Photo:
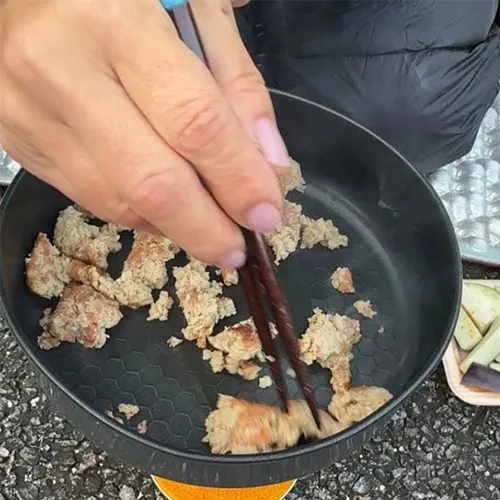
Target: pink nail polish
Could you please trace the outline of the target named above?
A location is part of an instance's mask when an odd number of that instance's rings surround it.
[[[246,219],[250,229],[260,233],[266,233],[274,230],[279,222],[281,217],[279,210],[273,205],[269,203],[260,203],[248,211],[246,215]]]
[[[241,267],[245,264],[246,260],[246,255],[243,251],[239,250],[233,250],[227,254],[219,261],[218,266],[223,269],[236,269]]]
[[[284,141],[274,121],[268,118],[262,118],[257,121],[255,128],[255,133],[261,147],[263,153],[268,162],[274,165],[282,167],[286,167],[290,166],[290,158]]]

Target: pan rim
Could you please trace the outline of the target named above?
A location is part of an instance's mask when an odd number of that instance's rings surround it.
[[[426,178],[400,153],[392,146],[373,132],[345,115],[309,100],[280,90],[269,89],[271,96],[276,95],[310,105],[332,114],[358,128],[380,142],[394,154],[402,160],[420,183],[431,195],[444,223],[445,234],[452,246],[452,253],[449,257],[454,268],[456,291],[453,308],[446,327],[447,331],[439,347],[423,366],[418,376],[395,398],[365,419],[351,427],[329,438],[280,451],[261,454],[243,455],[215,455],[196,452],[182,451],[145,438],[110,420],[75,394],[60,377],[39,355],[34,345],[28,342],[16,320],[10,314],[6,303],[3,283],[0,279],[0,307],[14,337],[29,359],[52,383],[78,406],[94,417],[102,424],[118,433],[125,438],[138,442],[152,451],[172,456],[182,460],[194,460],[209,465],[245,465],[275,462],[285,458],[293,459],[329,448],[345,440],[351,439],[376,423],[395,412],[405,400],[415,392],[428,378],[439,364],[452,338],[454,329],[458,319],[462,289],[462,266],[459,246],[451,220],[441,200]],[[17,186],[27,173],[22,169],[11,184],[0,202],[0,228],[3,223],[7,207]]]

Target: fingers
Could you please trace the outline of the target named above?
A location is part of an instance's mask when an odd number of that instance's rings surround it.
[[[114,45],[111,56],[115,70],[128,94],[166,143],[194,166],[221,207],[238,223],[254,230],[263,232],[272,230],[279,220],[282,198],[277,179],[269,165],[254,145],[210,73],[180,40],[168,18],[157,15],[158,22],[150,22],[147,31],[135,23],[127,29],[127,36]],[[227,51],[233,50],[230,44]]]
[[[81,139],[89,156],[116,192],[134,211],[156,227],[189,253],[202,261],[230,267],[239,267],[245,260],[243,237],[238,227],[226,216],[203,186],[191,166],[162,141],[116,82],[102,75],[80,75],[81,89],[75,92],[73,105],[67,119],[70,126]],[[90,107],[86,97],[89,93],[95,97]]]
[[[38,177],[54,186],[69,198],[81,205],[103,220],[113,222],[123,226],[153,232],[159,231],[133,212],[127,204],[120,200],[113,188],[97,169],[71,132],[66,126],[50,118],[39,106],[17,89],[6,85],[3,88],[2,110],[3,122],[1,137],[2,142],[11,155],[26,169]],[[39,152],[44,149],[44,154]]]
[[[217,82],[249,134],[257,143],[267,160],[278,167],[288,167],[290,162],[287,149],[277,127],[271,100],[263,79],[259,71],[255,66],[242,41],[233,18],[224,7],[224,1],[193,0],[191,5],[196,19],[200,21],[197,24],[204,46],[211,70]],[[219,8],[213,8],[216,3],[221,4]]]

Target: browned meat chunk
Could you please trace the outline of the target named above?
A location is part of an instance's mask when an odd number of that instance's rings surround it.
[[[147,320],[148,321],[158,320],[159,321],[167,321],[171,307],[173,306],[173,300],[166,291],[161,291],[158,300],[151,305],[149,310],[149,314]]]
[[[322,366],[332,371],[332,384],[336,391],[344,390],[350,386],[351,377],[350,372],[350,362],[352,358],[352,348],[361,338],[359,321],[341,315],[324,313],[316,308],[313,315],[309,319],[309,327],[299,341],[299,346],[302,360],[309,365],[316,361]]]
[[[318,244],[332,250],[342,247],[346,247],[348,244],[348,240],[347,236],[340,234],[338,229],[331,220],[326,220],[322,218],[316,220],[302,215],[302,234],[301,249],[310,249]]]
[[[332,286],[338,291],[343,294],[354,293],[355,291],[352,274],[349,268],[345,267],[339,267],[333,272],[331,279]]]
[[[302,435],[311,439],[322,439],[341,431],[344,427],[333,419],[325,412],[320,412],[322,423],[322,430],[318,431],[306,403],[296,401],[291,402],[290,411],[287,415],[279,408],[250,402],[220,394],[217,409],[210,414],[206,421],[206,436],[203,440],[208,443],[213,453],[218,454],[252,454],[285,449],[296,445]]]
[[[108,298],[86,285],[74,283],[70,283],[65,288],[59,302],[54,311],[46,310],[40,323],[43,329],[43,333],[39,338],[39,346],[43,349],[49,349],[57,346],[62,342],[79,343],[89,348],[102,348],[107,339],[106,330],[115,326],[122,318],[118,303]]]
[[[369,319],[373,319],[373,318],[377,313],[373,308],[372,303],[368,300],[358,300],[353,304],[356,310],[363,316]]]
[[[40,232],[35,241],[34,246],[30,254],[26,259],[26,283],[31,292],[48,299],[55,297],[59,297],[63,291],[64,287],[69,280],[66,269],[70,260],[61,254],[58,249],[51,244],[46,234]]]
[[[211,280],[204,264],[193,260],[183,267],[174,268],[174,276],[176,280],[175,286],[180,305],[183,310],[187,325],[183,330],[183,334],[186,340],[196,340],[199,348],[205,348],[207,339],[213,332],[215,326],[221,319],[236,314],[234,303],[230,298],[220,296],[222,289],[221,284]]]
[[[107,258],[110,253],[117,252],[122,248],[119,239],[119,231],[118,227],[112,224],[107,224],[101,227],[93,225],[87,223],[86,216],[71,206],[60,212],[55,226],[54,235],[54,241],[57,248],[65,255],[89,264],[91,264],[103,269],[107,269]]]
[[[392,398],[392,394],[384,388],[373,386],[360,386],[351,388],[347,391],[334,394],[331,402],[329,406],[329,412],[343,424],[348,425],[361,421],[380,408]]]

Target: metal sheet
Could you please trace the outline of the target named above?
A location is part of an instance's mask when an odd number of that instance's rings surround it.
[[[497,97],[484,119],[473,148],[466,156],[440,169],[430,176],[431,183],[443,201],[454,225],[459,242],[462,256],[466,259],[500,266],[500,97]]]

